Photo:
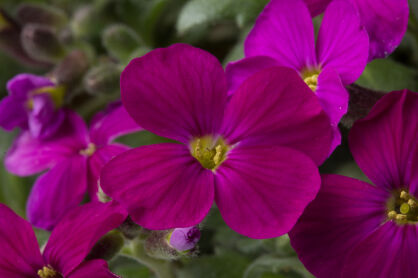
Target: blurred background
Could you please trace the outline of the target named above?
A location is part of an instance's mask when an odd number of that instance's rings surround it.
[[[142,56],[152,49],[178,42],[188,43],[211,52],[225,65],[229,62],[243,57],[243,41],[268,0],[59,0],[36,0],[32,1],[0,0],[0,97],[7,95],[6,82],[18,73],[26,72],[49,76],[67,86],[66,104],[88,120],[111,101],[119,98],[119,74],[132,58]],[[180,270],[179,277],[222,278],[246,277],[256,278],[311,277],[301,264],[289,244],[287,236],[266,240],[254,240],[238,235],[226,226],[215,208],[203,223],[202,235],[199,245],[199,256],[192,258],[184,258],[176,262]],[[357,84],[371,89],[387,92],[406,88],[418,92],[418,0],[410,0],[411,11],[408,31],[400,47],[387,59],[374,61],[368,65]],[[26,199],[36,177],[20,178],[7,173],[1,163],[0,168],[0,202],[9,206],[24,217]],[[342,124],[343,142],[321,168],[322,173],[336,173],[367,180],[353,161],[346,142],[347,128]],[[147,268],[125,258],[117,257],[110,262],[111,269],[123,277],[149,278],[154,276]],[[123,137],[118,140],[133,147],[168,141],[143,130],[139,133]],[[7,133],[0,129],[0,153],[2,159],[18,131]],[[43,231],[37,231],[41,244],[49,235]],[[321,17],[314,19],[316,26],[320,23]]]

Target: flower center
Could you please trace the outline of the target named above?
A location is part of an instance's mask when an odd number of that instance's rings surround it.
[[[388,205],[388,214],[387,212],[388,219],[393,220],[400,224],[405,224],[410,223],[414,224],[418,223],[418,203],[415,197],[410,194],[405,190],[395,192],[393,197],[389,200]]]
[[[320,71],[321,70],[313,68],[315,69],[309,69],[303,70],[301,74],[304,81],[308,86],[311,90],[315,92],[317,88],[318,84],[318,77],[320,73]]]
[[[36,89],[32,91],[31,90],[31,95],[42,94],[48,94],[52,100],[55,106],[55,108],[59,108],[62,107],[64,100],[65,91],[65,87],[61,85],[62,86],[47,86]],[[27,105],[31,110],[33,107],[33,100],[29,96],[29,100],[27,101]]]
[[[215,170],[226,158],[227,151],[229,150],[229,147],[227,146],[222,138],[214,138],[211,136],[204,136],[204,137],[193,139],[190,145],[192,156],[196,158],[200,162],[203,167],[211,170]]]
[[[79,154],[86,156],[91,156],[96,150],[96,145],[93,143],[89,143],[86,149],[80,150]]]
[[[40,278],[63,278],[63,276],[52,268],[51,266],[44,266],[42,269],[38,270],[38,272],[37,273]]]

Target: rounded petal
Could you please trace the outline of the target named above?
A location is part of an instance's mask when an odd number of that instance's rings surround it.
[[[200,165],[191,155],[189,150],[183,145],[168,143],[144,146],[127,151],[111,160],[103,169],[100,178],[100,184],[104,192],[127,208],[130,215],[135,222],[147,229],[156,230],[193,226],[201,222],[208,212],[214,199],[213,173]]]
[[[140,58],[133,59],[121,74],[121,93],[122,101],[127,111],[140,126],[158,135],[187,143],[191,138],[216,133],[221,123],[227,99],[227,91],[225,74],[221,65],[217,59],[209,53],[194,47],[182,44],[176,44],[167,48],[157,49]]]
[[[418,194],[418,115],[418,94],[406,90],[389,93],[380,99],[365,118],[356,122],[351,129],[349,136],[349,141],[350,149],[356,162],[367,176],[378,186],[390,189],[404,187],[409,187],[413,194]]]
[[[418,225],[406,225],[400,226],[393,222],[388,222],[380,227],[355,247],[349,255],[345,263],[342,278],[358,278],[369,277],[384,278],[388,277],[393,278],[418,277],[418,269],[416,266],[416,260],[418,256]]]
[[[25,105],[25,102],[22,101],[10,96],[5,96],[0,102],[0,126],[7,131],[12,131],[15,127],[19,127],[23,129],[27,128],[27,123],[28,117]]]
[[[302,153],[288,148],[268,146],[238,146],[227,153],[227,158],[216,171],[215,190],[215,201],[225,222],[235,231],[248,237],[260,239],[280,236],[290,231],[305,208],[315,197],[320,187],[320,177],[317,167],[311,159]]]
[[[139,131],[142,129],[130,116],[120,101],[114,103],[111,103],[106,110],[95,115],[92,121],[90,129],[90,135],[91,141],[97,145],[103,145],[107,144],[115,139],[120,136],[134,132]]]
[[[254,27],[247,37],[245,44],[245,54],[247,57],[256,56],[269,56],[277,60],[279,65],[290,67],[300,72],[304,67],[316,66],[315,43],[313,23],[307,7],[302,0],[276,0],[269,3],[257,19]]]
[[[246,144],[261,145],[280,145],[290,147],[300,151],[311,157],[319,166],[329,155],[332,137],[332,131],[329,119],[323,110],[316,96],[302,80],[295,70],[282,67],[275,67],[260,71],[247,79],[231,98],[225,113],[225,117],[221,132],[230,145],[241,141]]]
[[[311,273],[320,278],[331,278],[340,277],[344,261],[349,251],[370,233],[380,226],[386,216],[386,203],[389,193],[359,180],[337,175],[323,175],[322,180],[322,185],[317,197],[306,209],[304,213],[289,235],[293,246],[302,262]]]
[[[87,190],[87,161],[85,157],[76,155],[68,158],[59,163],[50,170],[38,178],[33,187],[28,200],[27,209],[27,215],[30,222],[35,226],[43,229],[50,230],[58,223],[67,212],[76,207],[81,203]]]
[[[382,0],[378,1],[374,0],[353,0],[359,11],[360,15],[369,35],[370,41],[370,47],[369,60],[386,57],[393,52],[400,43],[407,29],[409,14],[408,0]]]
[[[30,224],[26,221],[17,215],[10,209],[1,203],[0,203],[0,244],[1,248],[0,257],[0,277],[19,278],[36,277],[37,270],[41,269],[44,264],[35,235]]]
[[[37,139],[32,136],[29,131],[25,131],[16,138],[12,146],[8,151],[5,158],[5,166],[8,171],[16,175],[23,176],[31,175],[42,171],[52,167],[64,159],[76,154],[87,145],[87,129],[85,124],[79,116],[72,112],[67,111],[66,120],[54,136],[44,140]]]
[[[89,157],[88,162],[88,189],[89,195],[91,200],[99,200],[97,195],[98,191],[98,184],[99,180],[100,172],[105,164],[109,162],[114,157],[128,150],[130,148],[124,145],[118,144],[112,144],[105,146],[101,147],[95,151],[93,155]]]
[[[122,209],[119,205],[114,202],[108,203],[102,203],[96,202],[81,206],[69,212],[54,229],[45,248],[44,255],[45,260],[55,269],[59,271],[66,277],[77,267],[81,264],[92,248],[97,241],[108,232],[116,228],[126,219],[127,215],[126,211]]]
[[[103,260],[89,260],[91,261],[86,261],[84,262],[71,273],[68,277],[69,278],[84,278],[88,277],[101,278],[115,278],[119,277],[111,272],[108,268],[107,262]]]
[[[53,86],[54,84],[52,81],[44,77],[31,74],[24,73],[17,75],[7,82],[7,89],[10,95],[17,99],[23,100],[23,101],[27,99],[28,93],[35,89],[47,86]]]
[[[255,56],[251,57],[245,58],[238,61],[229,63],[226,67],[226,74],[228,86],[228,93],[229,95],[235,92],[244,81],[249,77],[255,73],[263,69],[278,65],[278,63],[275,59],[265,56]]]
[[[354,6],[349,1],[343,0],[333,0],[327,8],[324,15],[319,32],[317,42],[317,54],[320,64],[323,69],[330,67],[338,72],[344,85],[350,84],[354,82],[359,78],[367,63],[369,44],[369,39],[366,31],[362,25],[358,12]]]

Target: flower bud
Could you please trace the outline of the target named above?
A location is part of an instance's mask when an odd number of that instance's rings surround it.
[[[45,25],[35,24],[28,24],[24,26],[21,35],[21,39],[23,47],[29,56],[38,60],[52,63],[56,62],[60,60],[64,57],[65,53],[65,49],[59,41],[56,35],[54,30],[50,27]]]
[[[124,244],[124,240],[122,234],[118,230],[113,230],[101,238],[94,246],[85,260],[96,259],[100,259],[109,260],[113,258],[120,251]]]
[[[199,240],[201,235],[200,230],[196,227],[192,226],[194,227],[184,228],[177,228],[172,231],[168,236],[168,242],[170,246],[181,252],[193,249],[196,245]]]
[[[99,94],[103,94],[108,95],[119,92],[120,87],[119,82],[121,71],[116,64],[110,63],[104,63],[89,70],[84,78],[83,85],[87,92],[93,95]]]
[[[110,55],[121,61],[128,61],[132,54],[141,44],[141,40],[134,30],[127,26],[122,24],[113,24],[105,29],[102,35],[102,42],[104,46]]]
[[[70,86],[77,83],[77,80],[81,79],[83,75],[88,69],[88,61],[85,54],[81,51],[75,50],[68,54],[53,70],[49,75],[54,82],[58,84],[64,84]]]
[[[16,17],[17,21],[23,25],[31,23],[36,23],[55,27],[55,28],[59,29],[63,27],[68,23],[68,19],[64,11],[58,8],[49,6],[42,4],[28,3],[24,3],[19,6],[17,10]]]

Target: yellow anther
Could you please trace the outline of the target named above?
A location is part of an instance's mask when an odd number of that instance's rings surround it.
[[[405,215],[409,213],[410,209],[410,206],[406,203],[402,203],[404,204],[401,204],[400,208],[400,212],[403,214],[405,214]]]
[[[396,216],[396,220],[399,221],[403,221],[407,220],[407,216],[403,214],[397,214]]]
[[[409,198],[409,194],[405,191],[403,191],[405,190],[401,191],[400,196],[401,199],[408,200]]]
[[[316,91],[318,83],[318,76],[320,75],[316,74],[314,74],[309,76],[305,78],[304,77],[304,81],[308,86],[311,90]]]
[[[213,160],[216,165],[219,164],[219,163],[221,159],[222,151],[222,147],[221,145],[217,145],[215,149],[216,151],[215,155],[213,159]]]
[[[225,143],[222,138],[214,138],[211,136],[206,136],[194,139],[190,144],[191,152],[192,156],[196,158],[200,163],[203,167],[212,170],[214,170],[225,160],[227,151],[228,151],[228,147]]]
[[[408,200],[408,205],[412,208],[416,208],[417,206],[417,204],[415,200],[411,199]]]
[[[92,143],[89,143],[86,149],[80,150],[79,154],[86,156],[91,156],[96,150],[96,145]]]
[[[388,214],[388,218],[391,219],[395,219],[397,214],[396,211],[389,211]]]
[[[62,277],[59,273],[55,271],[52,267],[48,266],[44,266],[42,269],[38,270],[38,272],[37,273],[40,278],[55,278]]]

